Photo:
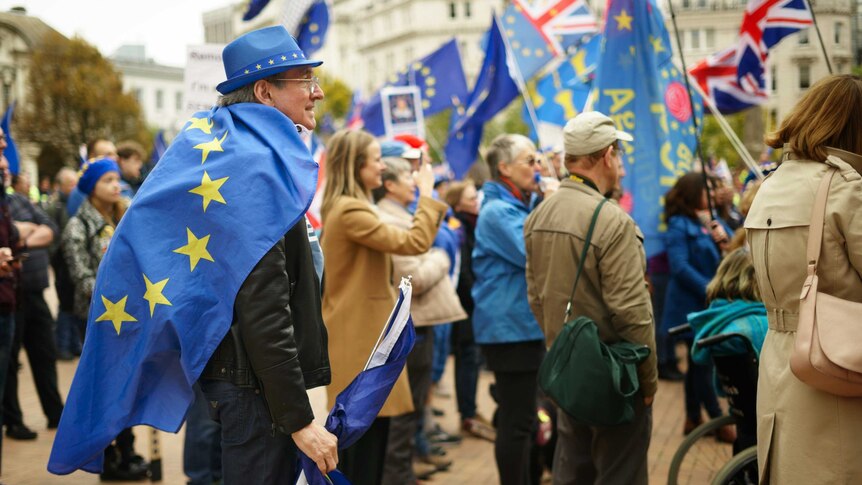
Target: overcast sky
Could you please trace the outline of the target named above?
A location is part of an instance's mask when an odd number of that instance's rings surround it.
[[[162,64],[181,66],[185,63],[186,45],[203,43],[202,13],[233,3],[238,0],[146,0],[140,1],[112,0],[0,0],[0,11],[6,11],[15,6],[25,6],[29,15],[39,18],[66,36],[77,34],[98,47],[103,55],[110,56],[122,44],[145,44],[147,56]]]

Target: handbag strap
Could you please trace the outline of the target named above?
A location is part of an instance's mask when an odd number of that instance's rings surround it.
[[[837,169],[829,169],[828,173],[823,176],[817,192],[813,206],[807,246],[807,252],[808,276],[816,275],[818,261],[821,250],[827,198],[832,179]]]
[[[608,198],[603,198],[599,203],[594,211],[581,253],[576,275],[571,293],[566,309],[564,321],[564,325],[568,321],[571,314],[574,296],[581,275],[588,250],[590,246],[592,237],[601,208],[607,202]]]

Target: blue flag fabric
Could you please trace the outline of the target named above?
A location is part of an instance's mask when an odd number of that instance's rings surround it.
[[[446,159],[457,179],[462,179],[476,159],[485,123],[511,103],[520,93],[518,86],[510,73],[506,46],[502,34],[499,20],[495,15],[489,33],[486,37],[485,58],[475,85],[466,102],[467,109],[462,113],[454,113],[450,124],[449,141],[445,149]]]
[[[466,78],[463,70],[460,53],[456,40],[452,39],[431,54],[411,63],[389,82],[386,86],[406,86],[413,85],[419,87],[421,93],[423,112],[426,117],[452,107],[463,112],[463,108],[468,92]],[[363,108],[361,116],[364,124],[364,129],[377,136],[382,136],[385,132],[380,92],[377,92]]]
[[[154,137],[152,154],[151,155],[151,164],[154,165],[158,162],[165,153],[167,149],[167,145],[166,141],[164,137],[164,130],[159,130]]]
[[[51,473],[67,474],[79,469],[97,473],[102,468],[103,450],[123,428],[142,424],[177,433],[193,398],[192,386],[231,325],[235,296],[244,280],[265,253],[302,217],[314,196],[318,169],[294,124],[276,109],[255,103],[243,103],[196,113],[143,184],[118,227],[98,271],[90,307],[86,341],[54,443],[48,466]]]
[[[624,190],[631,194],[633,203],[632,216],[645,235],[645,247],[648,257],[661,252],[663,248],[661,215],[664,195],[680,176],[692,168],[697,137],[693,122],[695,117],[702,119],[702,101],[696,96],[693,112],[684,81],[678,69],[673,65],[670,40],[661,13],[653,0],[611,0],[608,6],[604,36],[605,41],[596,78],[597,101],[594,109],[610,116],[619,128],[632,134],[635,140],[631,143],[623,142],[623,158],[628,175],[622,180]]]
[[[593,84],[593,80],[599,57],[602,40],[602,35],[595,35],[580,48],[569,58],[550,73],[538,79],[533,90],[529,90],[534,105],[537,121],[562,128],[568,120],[574,117],[583,110]],[[529,116],[525,109],[525,120]]]
[[[325,0],[317,0],[308,10],[300,25],[296,39],[300,49],[309,57],[319,50],[323,46],[330,23],[330,10],[329,6]]]
[[[5,134],[7,146],[3,151],[3,155],[7,160],[10,173],[16,175],[19,173],[20,167],[19,157],[17,148],[11,136],[10,127],[16,102],[13,101],[9,106],[3,116],[0,126]]]
[[[243,21],[247,21],[251,20],[257,16],[268,4],[270,0],[250,0],[248,7],[242,18]]]
[[[402,279],[401,291],[391,316],[385,327],[384,335],[378,347],[372,355],[369,366],[364,370],[338,395],[324,427],[338,438],[338,449],[344,449],[357,442],[372,424],[383,406],[405,365],[407,357],[413,347],[415,339],[415,331],[410,311],[412,292]],[[309,485],[327,485],[326,480],[312,460],[300,452],[299,457],[300,467]],[[349,483],[337,471],[329,474],[329,478],[335,483]]]

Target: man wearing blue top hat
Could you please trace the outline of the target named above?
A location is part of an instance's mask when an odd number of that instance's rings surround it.
[[[237,483],[274,484],[293,483],[297,449],[308,455],[325,474],[337,466],[337,439],[322,427],[313,423],[313,413],[305,390],[329,384],[330,376],[326,330],[323,324],[320,305],[320,283],[314,268],[305,220],[301,218],[263,257],[245,280],[236,296],[231,328],[211,357],[201,376],[200,385],[207,399],[210,416],[221,424],[223,476],[225,484]],[[325,96],[312,72],[322,61],[308,60],[284,27],[278,26],[250,32],[229,43],[222,54],[227,80],[218,85],[220,108],[242,103],[257,103],[274,108],[289,119],[299,132],[315,128],[314,105]],[[277,146],[243,146],[243,152],[275,151]]]

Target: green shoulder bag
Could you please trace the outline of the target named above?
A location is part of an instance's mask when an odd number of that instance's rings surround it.
[[[608,199],[604,199],[598,205],[593,215],[581,254],[572,291],[565,314],[566,323],[545,357],[539,371],[539,386],[562,410],[579,423],[591,426],[614,426],[632,422],[639,383],[636,366],[647,358],[650,352],[648,346],[624,342],[606,344],[600,340],[595,322],[582,315],[569,321],[574,297],[600,210]]]

